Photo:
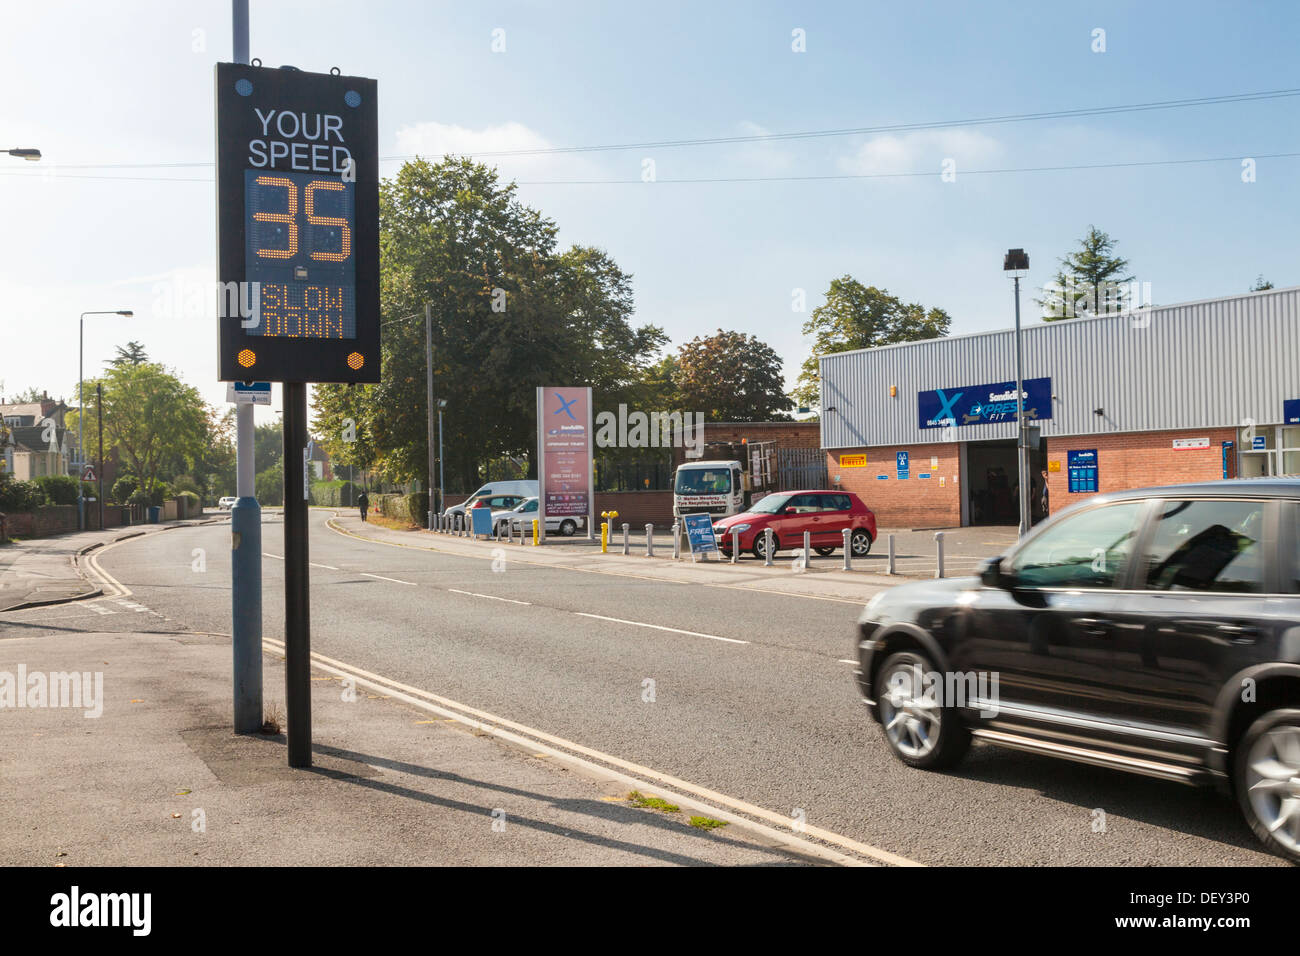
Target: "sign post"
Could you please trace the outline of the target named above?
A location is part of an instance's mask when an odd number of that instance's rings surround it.
[[[547,516],[584,516],[590,540],[594,534],[594,511],[592,413],[591,389],[587,387],[538,387],[536,394],[538,430],[539,540],[544,543]]]
[[[379,381],[377,84],[373,79],[220,62],[216,68],[219,295],[219,378],[232,383],[283,382],[286,697],[289,766],[311,766],[310,637],[307,501],[308,475],[294,466],[308,445],[307,382],[351,383]],[[236,645],[236,685],[242,665],[255,650],[260,670],[260,649]],[[234,387],[250,408],[260,389]]]

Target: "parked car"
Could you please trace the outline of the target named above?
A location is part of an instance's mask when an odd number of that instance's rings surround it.
[[[494,532],[504,534],[508,525],[517,533],[521,528],[523,533],[531,533],[532,521],[536,519],[539,505],[537,497],[530,497],[514,508],[493,512],[492,519]],[[546,519],[546,532],[559,532],[562,536],[573,536],[585,522],[585,516],[556,516],[548,515]]]
[[[507,481],[490,482],[479,488],[463,502],[445,509],[444,514],[451,515],[464,514],[467,507],[473,507],[479,499],[506,496],[513,497],[516,503],[539,494],[538,482],[534,480],[511,480]],[[514,507],[503,505],[500,507]],[[497,504],[491,507],[498,508]]]
[[[220,510],[230,510],[237,501],[237,497],[233,496],[222,496],[217,503]]]
[[[1005,556],[987,560],[978,577],[917,582],[883,591],[869,602],[859,622],[857,683],[895,756],[915,768],[942,769],[957,764],[973,738],[1007,747],[1234,793],[1247,822],[1267,848],[1300,863],[1300,479],[1253,479],[1142,489],[1093,497],[1041,524]]]
[[[733,532],[739,532],[740,551],[751,551],[759,560],[765,557],[765,529],[772,529],[774,553],[784,548],[803,548],[803,531],[809,531],[811,547],[820,555],[829,555],[843,545],[843,530],[850,529],[850,549],[853,557],[862,557],[868,554],[877,534],[876,520],[873,512],[853,493],[838,491],[802,491],[770,494],[762,498],[743,513],[718,520],[713,526],[719,548],[724,555],[730,557]]]

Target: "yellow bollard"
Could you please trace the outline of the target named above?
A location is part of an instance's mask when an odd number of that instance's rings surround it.
[[[601,522],[601,553],[607,553],[608,545],[608,536],[609,526],[608,522]]]
[[[533,519],[532,524],[532,543],[535,547],[539,545],[539,519]]]

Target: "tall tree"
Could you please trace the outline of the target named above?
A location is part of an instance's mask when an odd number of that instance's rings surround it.
[[[94,396],[97,383],[103,386],[103,422],[106,456],[115,450],[145,491],[152,493],[165,461],[181,459],[188,470],[193,467],[208,446],[211,411],[195,388],[184,383],[159,363],[146,363],[111,365],[100,379],[86,381],[86,396]],[[75,432],[78,411],[68,415],[68,427]],[[88,434],[93,434],[94,420],[86,422]],[[88,414],[94,406],[92,397],[87,406]]]
[[[1262,273],[1259,274],[1255,283],[1250,289],[1251,292],[1266,291],[1274,288],[1274,284],[1270,281],[1265,279]]]
[[[772,348],[752,335],[719,329],[714,336],[696,338],[681,346],[673,379],[685,410],[704,412],[706,420],[740,422],[789,419],[785,413],[793,404],[785,393],[782,360]]]
[[[1124,275],[1129,265],[1128,260],[1112,254],[1118,242],[1091,224],[1086,235],[1079,241],[1079,249],[1062,258],[1053,282],[1041,290],[1043,298],[1034,300],[1043,308],[1045,321],[1124,312],[1131,301],[1127,284],[1135,278],[1131,275]]]
[[[447,157],[438,163],[415,159],[381,185],[381,233],[382,382],[359,393],[353,417],[330,412],[332,429],[343,416],[355,418],[373,444],[375,468],[390,480],[424,479],[427,471],[426,376],[428,368],[424,307],[432,304],[434,398],[446,400],[444,446],[449,489],[476,485],[480,463],[505,455],[532,455],[536,386],[570,383],[614,390],[631,387],[666,339],[656,326],[632,326],[631,280],[604,251],[581,247],[558,251],[555,223],[518,200],[514,184],[502,185],[495,170],[463,158]],[[317,387],[317,409],[343,408],[337,392],[347,386]]]
[[[814,336],[812,353],[804,362],[793,396],[800,406],[817,407],[820,403],[819,355],[947,336],[952,321],[947,312],[938,308],[926,308],[919,303],[906,303],[881,288],[866,286],[848,274],[830,282],[825,302],[814,310],[803,327],[803,334]]]
[[[143,345],[135,341],[129,341],[126,346],[116,346],[117,355],[107,363],[114,366],[130,365],[137,366],[146,363],[148,358]]]

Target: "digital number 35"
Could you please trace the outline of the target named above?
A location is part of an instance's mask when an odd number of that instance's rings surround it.
[[[286,259],[296,256],[298,249],[298,190],[294,182],[287,178],[262,174],[255,179],[257,186],[286,188],[286,213],[259,211],[254,214],[253,219],[260,222],[282,222],[288,226],[288,244],[286,249],[258,249],[257,253],[260,257]],[[315,194],[316,190],[335,191],[345,191],[343,183],[332,180],[313,180],[304,187],[307,222],[314,226],[338,226],[342,232],[339,252],[312,250],[308,258],[319,261],[344,261],[350,256],[351,234],[347,219],[317,215],[315,211]]]

